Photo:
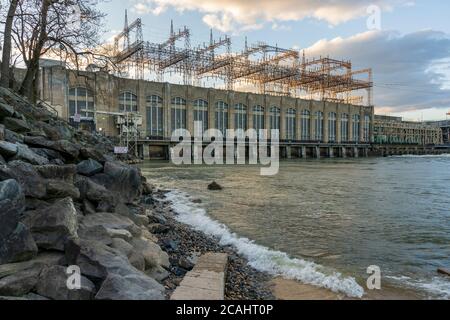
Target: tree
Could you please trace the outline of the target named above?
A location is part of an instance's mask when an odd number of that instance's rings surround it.
[[[5,87],[9,87],[10,79],[10,68],[12,45],[12,27],[18,4],[19,0],[12,0],[9,7],[6,18],[4,32],[2,61],[1,65],[0,74],[1,72],[0,86]]]
[[[19,0],[17,10],[12,29],[12,36],[15,46],[19,52],[26,67],[26,72],[19,91],[31,101],[36,101],[37,95],[37,82],[41,56],[51,56],[66,61],[71,61],[78,69],[80,56],[95,56],[94,49],[99,46],[100,42],[101,23],[105,15],[96,9],[99,0]]]

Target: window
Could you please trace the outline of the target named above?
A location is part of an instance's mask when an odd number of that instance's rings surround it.
[[[286,118],[286,138],[289,140],[295,140],[296,138],[296,110],[291,108],[290,107],[287,111]]]
[[[222,101],[220,101],[216,103],[216,120],[215,118],[216,129],[222,132],[223,136],[226,136],[226,132],[228,128],[228,104]]]
[[[337,130],[337,117],[336,113],[332,112],[330,113],[329,114],[328,122],[329,136],[329,142],[336,142]]]
[[[316,116],[315,123],[316,124],[315,129],[315,140],[319,141],[323,141],[324,135],[324,117],[323,112],[318,111],[315,115]]]
[[[366,142],[370,142],[370,135],[371,117],[367,115],[365,116],[364,129],[364,141]]]
[[[69,89],[69,117],[73,118],[77,114],[81,116],[81,117],[90,118],[89,120],[93,120],[95,115],[94,97],[91,91],[86,88],[82,87],[78,87]]]
[[[134,94],[130,92],[124,92],[119,95],[119,111],[122,112],[137,112],[138,108],[137,103],[137,96]]]
[[[261,130],[265,128],[265,116],[264,111],[265,111],[264,107],[263,107],[259,105],[253,107],[253,128],[257,131],[258,137],[260,133],[259,130]]]
[[[235,130],[239,130],[240,129],[244,131],[244,132],[247,131],[247,125],[248,127],[247,120],[247,106],[244,106],[246,105],[240,103],[235,105],[235,109],[234,120]]]
[[[148,123],[147,131],[147,135],[153,137],[164,137],[163,126],[163,122],[164,118],[163,111],[163,102],[162,98],[156,95],[152,95],[147,97],[146,105],[147,115],[147,125]]]
[[[353,131],[353,142],[359,142],[360,140],[360,115],[353,115],[353,123],[352,127]]]
[[[341,117],[341,142],[348,142],[349,140],[349,133],[348,135],[349,129],[349,118],[348,114],[342,114]]]
[[[272,107],[270,110],[270,129],[273,130],[280,130],[281,123],[280,118],[281,120],[281,112],[280,108],[276,107]]]
[[[198,99],[194,101],[194,121],[197,122],[202,122],[202,131],[205,132],[208,130],[208,102],[204,100],[200,99]]]
[[[171,99],[171,123],[172,131],[174,131],[180,129],[186,129],[186,100],[182,98],[178,97]]]
[[[301,140],[306,141],[307,141],[311,140],[310,133],[310,129],[311,115],[309,110],[304,110],[302,111],[301,120],[301,125],[302,129]]]

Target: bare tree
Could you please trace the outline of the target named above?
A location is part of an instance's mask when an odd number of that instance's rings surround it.
[[[36,101],[37,95],[37,82],[41,57],[46,55],[60,58],[62,60],[71,60],[78,68],[80,56],[96,56],[93,49],[99,46],[101,39],[100,33],[102,29],[101,24],[104,15],[95,8],[99,0],[19,0],[18,6],[12,29],[13,40],[19,52],[26,67],[26,72],[19,91],[32,101]]]
[[[12,29],[13,23],[17,8],[19,0],[11,0],[7,14],[5,23],[3,43],[3,47],[2,62],[0,72],[1,73],[0,86],[5,87],[9,87],[10,81],[10,63],[12,47]]]

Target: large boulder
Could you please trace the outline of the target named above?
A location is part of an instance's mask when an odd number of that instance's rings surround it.
[[[6,141],[0,141],[0,155],[4,156],[5,158],[9,158],[14,156],[17,154],[18,150],[18,149],[17,145]]]
[[[49,163],[49,160],[45,157],[40,156],[30,149],[25,145],[17,143],[17,151],[16,155],[11,159],[16,160],[22,160],[31,164],[36,165],[45,165]]]
[[[51,161],[53,160],[57,160],[64,161],[64,159],[59,152],[50,149],[42,148],[30,148],[32,151],[42,157],[46,158]]]
[[[20,220],[21,215],[25,209],[25,197],[23,193],[22,189],[16,180],[12,179],[0,182],[0,238],[5,237],[15,230]]]
[[[46,183],[47,191],[46,200],[53,199],[57,199],[69,197],[75,200],[79,199],[80,197],[80,193],[78,189],[72,184],[74,183],[69,183],[62,180],[47,180],[47,185]]]
[[[14,111],[15,112],[13,107],[7,104],[4,101],[0,101],[0,119],[4,119],[6,117],[11,117],[14,115]]]
[[[69,141],[65,140],[52,141],[40,136],[29,136],[24,138],[24,143],[32,147],[43,148],[54,150],[59,152],[65,156],[71,159],[76,159],[79,155],[81,147]]]
[[[169,258],[167,253],[163,251],[158,245],[146,239],[134,239],[130,242],[133,246],[135,251],[141,253],[144,257],[146,264],[146,270],[162,267],[166,268],[170,268],[170,263]]]
[[[36,292],[40,295],[55,300],[92,300],[94,297],[96,292],[95,285],[90,280],[85,277],[81,276],[81,285],[80,289],[74,289],[72,290],[68,288],[67,283],[69,275],[66,268],[61,266],[46,267],[41,273],[38,281],[36,285]]]
[[[107,189],[114,193],[117,199],[125,203],[129,203],[130,204],[136,201],[142,194],[142,177],[138,168],[122,164],[124,163],[107,161],[104,166],[104,174],[98,174],[92,177],[93,181],[104,186]]]
[[[75,181],[75,186],[79,189],[80,193],[80,198],[89,200],[96,205],[99,209],[99,211],[113,211],[116,203],[116,200],[112,194],[104,186],[97,183],[91,180],[90,178],[82,176],[76,176]]]
[[[90,159],[92,159],[98,162],[103,164],[107,161],[104,155],[99,151],[97,149],[91,148],[87,147],[89,148],[81,148],[80,153],[80,157],[87,160]]]
[[[85,226],[82,222],[79,226],[78,233],[79,238],[83,240],[94,241],[96,241],[106,245],[111,245],[113,244],[113,240],[108,231],[105,227],[99,225],[95,226]]]
[[[2,155],[0,155],[0,165],[2,165],[6,164],[6,160],[4,159]]]
[[[37,172],[44,178],[46,179],[63,180],[67,182],[72,183],[74,182],[74,177],[76,173],[76,166],[74,165],[53,165],[49,164],[51,165],[37,166],[36,168]]]
[[[97,161],[92,159],[88,159],[81,162],[77,165],[77,171],[80,175],[87,176],[89,177],[102,172],[103,170],[103,166]]]
[[[3,119],[3,123],[6,128],[12,131],[20,133],[25,133],[30,131],[31,130],[29,124],[25,121],[26,120],[9,117],[7,117]]]
[[[112,274],[105,280],[96,296],[96,300],[164,300],[164,287],[152,278],[137,274],[130,274],[122,276],[116,274]]]
[[[23,143],[24,139],[24,137],[22,134],[18,133],[15,132],[8,129],[5,129],[4,134],[4,140],[13,143]]]
[[[0,265],[3,264],[19,262],[26,261],[30,260],[36,256],[38,252],[38,249],[34,240],[30,232],[26,226],[22,223],[18,223],[14,231],[0,239]]]
[[[26,197],[28,197],[41,199],[45,197],[46,193],[46,189],[45,180],[39,175],[34,166],[28,163],[21,161],[11,161],[6,165],[0,166],[0,180],[14,179],[19,183]]]
[[[72,238],[78,238],[77,231],[78,226],[77,213],[72,198],[66,198],[56,202],[48,208],[29,212],[23,221],[30,229],[39,248],[50,250],[58,250],[63,251],[68,240]]]
[[[32,268],[17,272],[4,278],[0,279],[0,296],[5,296],[18,297],[23,296],[31,292],[35,287],[39,279],[39,276],[43,268],[43,265],[36,265],[32,267]]]
[[[89,215],[85,216],[81,219],[81,223],[86,227],[102,226],[107,230],[125,230],[133,234],[139,233],[139,228],[135,225],[133,221],[125,217],[110,213],[96,213]]]

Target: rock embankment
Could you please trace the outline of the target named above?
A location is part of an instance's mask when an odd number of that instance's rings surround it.
[[[74,129],[64,122],[56,118],[45,109],[33,105],[11,91],[0,88],[0,296],[6,299],[44,300],[48,299],[69,300],[162,299],[167,298],[166,288],[160,283],[171,266],[168,256],[157,243],[157,239],[149,230],[148,225],[156,219],[152,211],[140,205],[142,195],[147,195],[153,192],[138,168],[119,162],[112,153],[113,145],[109,140],[101,136]],[[68,284],[68,277],[77,271],[74,266],[80,271],[80,282],[77,290],[72,290]]]

